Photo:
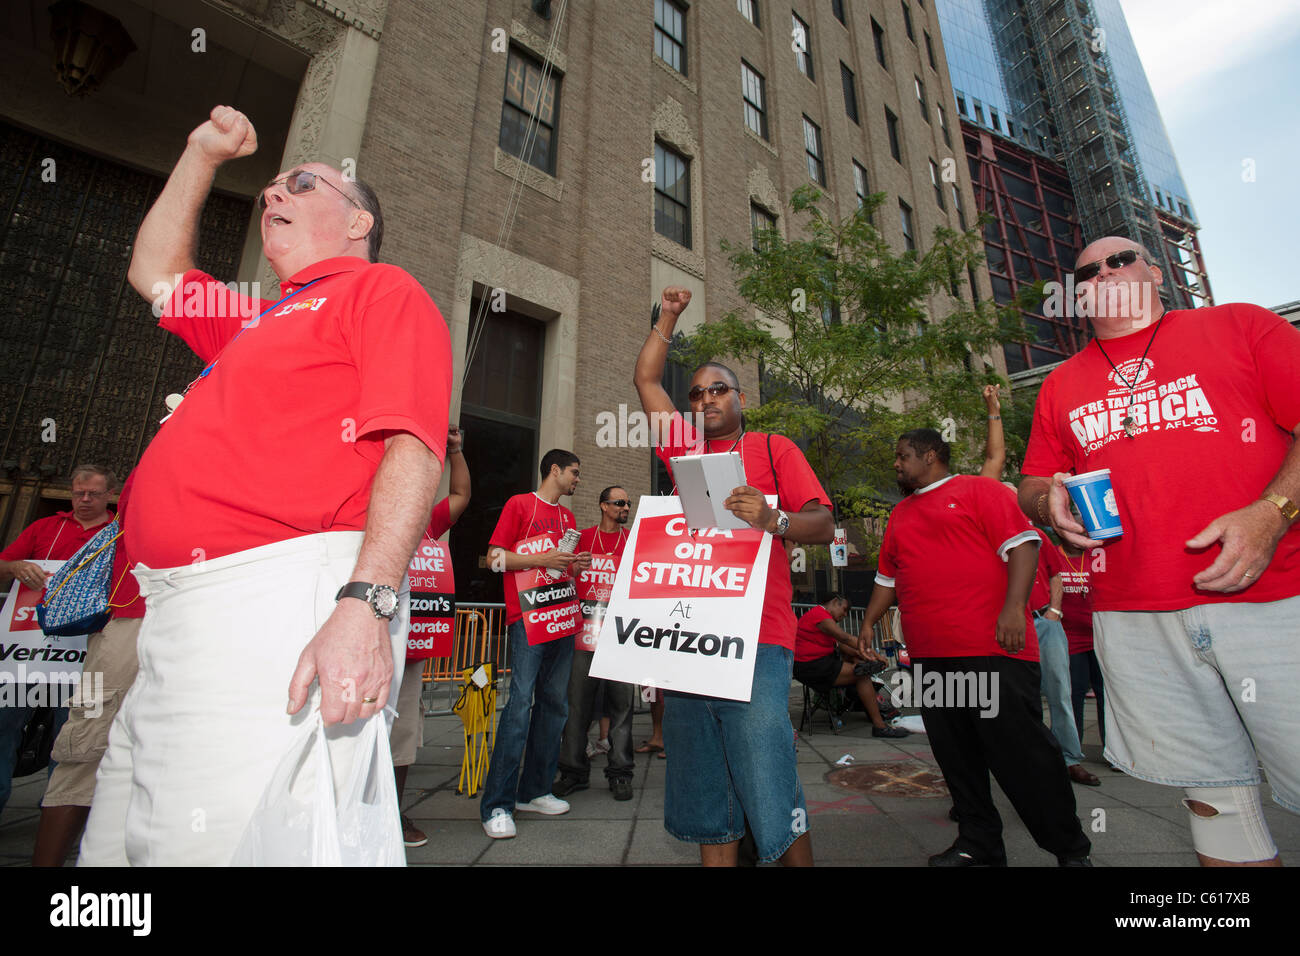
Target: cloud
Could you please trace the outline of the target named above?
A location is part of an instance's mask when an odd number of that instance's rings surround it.
[[[1154,94],[1162,106],[1177,110],[1184,100],[1198,96],[1197,88],[1246,61],[1257,57],[1269,49],[1293,40],[1300,30],[1295,0],[1252,0],[1248,3],[1227,4],[1220,0],[1121,0],[1122,9]]]

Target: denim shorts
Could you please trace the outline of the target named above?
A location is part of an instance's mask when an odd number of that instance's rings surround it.
[[[1106,757],[1133,776],[1156,783],[1184,787],[1248,786],[1259,783],[1258,763],[1265,767],[1275,803],[1300,813],[1300,599],[1300,595],[1280,601],[1215,603],[1166,612],[1108,611],[1094,613],[1095,650],[1101,666],[1105,688]]]
[[[758,645],[750,703],[672,692],[667,692],[663,731],[668,760],[665,803],[665,829],[680,840],[703,844],[722,844],[742,839],[747,819],[762,863],[777,860],[807,828],[807,814],[796,766],[793,729],[788,712],[793,652],[777,645]]]

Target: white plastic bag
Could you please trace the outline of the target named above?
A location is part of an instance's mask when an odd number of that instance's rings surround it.
[[[405,866],[405,853],[385,715],[382,711],[369,719],[358,736],[352,772],[336,802],[333,784],[333,773],[323,723],[318,712],[284,754],[252,816],[231,861],[231,866]],[[292,783],[309,762],[315,762],[315,783],[310,801],[294,796]]]

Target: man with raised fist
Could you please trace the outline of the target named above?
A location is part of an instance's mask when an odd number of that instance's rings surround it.
[[[256,151],[257,134],[245,114],[220,105],[195,130],[139,232],[127,278],[142,296],[161,305],[161,327],[181,337],[206,365],[199,376],[166,404],[171,411],[136,469],[127,541],[148,607],[139,638],[140,673],[113,726],[82,848],[82,864],[227,864],[276,765],[318,710],[326,728],[336,783],[347,779],[363,723],[394,701],[400,680],[406,613],[403,576],[431,513],[445,450],[451,380],[449,332],[434,303],[408,272],[377,262],[383,221],[373,189],[321,163],[294,164],[258,194],[262,248],[280,281],[278,300],[248,300],[194,267],[200,216],[219,167]]]
[[[748,820],[761,863],[779,860],[785,865],[811,865],[813,858],[802,791],[797,773],[788,702],[796,631],[789,564],[784,542],[829,544],[835,535],[829,499],[798,446],[783,436],[746,431],[743,419],[746,398],[733,371],[711,361],[695,369],[689,393],[692,419],[703,423],[699,433],[677,412],[661,381],[674,326],[692,297],[689,289],[670,287],[662,292],[659,317],[637,358],[634,379],[644,410],[657,429],[658,454],[668,467],[673,456],[734,451],[741,456],[748,485],[733,489],[724,506],[754,528],[774,535],[770,553],[750,702],[667,692],[663,739],[669,754],[665,802],[665,829],[680,839],[699,844],[703,865],[734,866]],[[767,504],[765,494],[778,498],[775,509]]]

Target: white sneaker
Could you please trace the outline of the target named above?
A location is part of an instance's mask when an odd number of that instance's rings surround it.
[[[560,815],[570,811],[570,803],[549,793],[535,798],[531,802],[516,804],[516,811],[536,812],[547,815]]]
[[[516,834],[516,826],[509,811],[503,808],[496,808],[492,812],[488,820],[482,823],[484,831],[489,838],[498,839],[514,838]]]

